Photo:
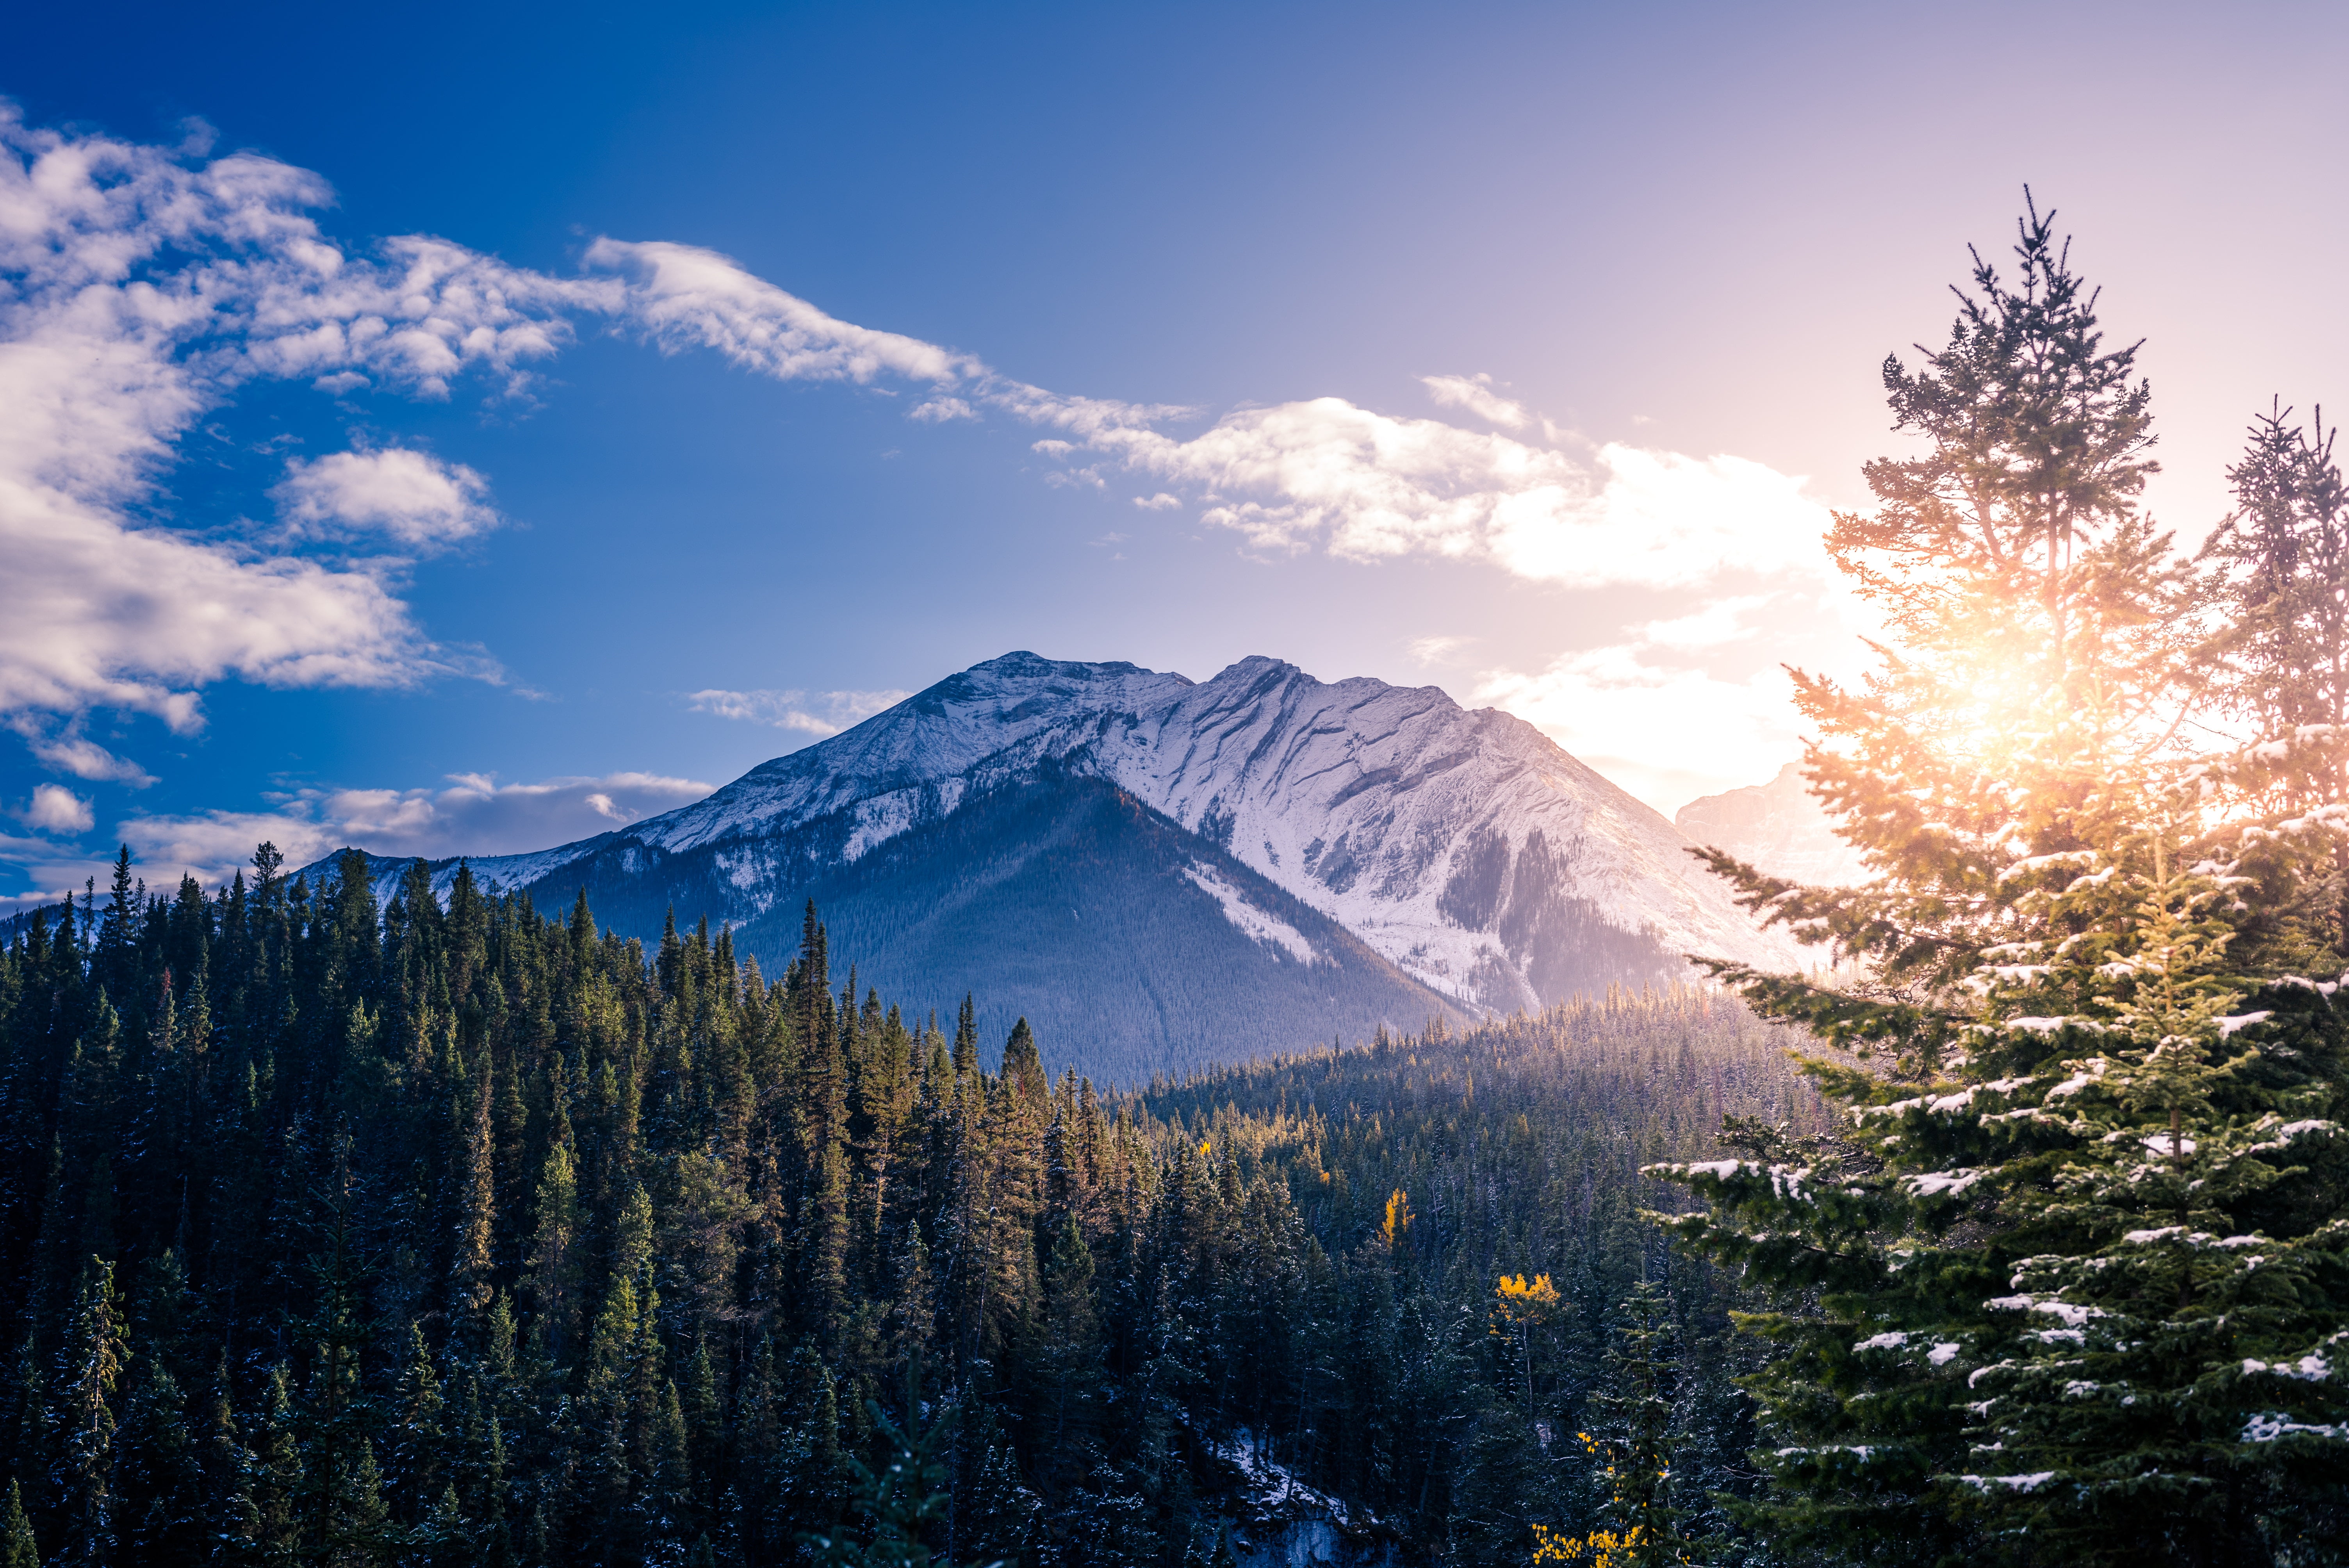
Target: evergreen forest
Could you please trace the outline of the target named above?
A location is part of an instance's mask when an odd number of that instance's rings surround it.
[[[1666,1403],[1693,1534],[1736,1535],[1717,1503],[1755,1485],[1723,1277],[1666,1249],[1641,1208],[1678,1195],[1640,1168],[1711,1149],[1724,1113],[1818,1134],[1818,1105],[1768,1028],[1722,993],[1625,994],[1455,1034],[1444,1026],[1112,1096],[1050,1066],[1024,1020],[997,1051],[960,1018],[911,1017],[843,973],[812,906],[799,958],[771,982],[720,934],[668,932],[654,952],[598,929],[584,899],[562,920],[459,879],[444,908],[419,870],[378,910],[361,856],[314,888],[262,848],[251,880],[151,896],[121,861],[112,891],[32,923],[1,959],[9,1563],[705,1563],[884,1561],[893,1531],[954,1563],[1172,1563],[1254,1561],[1301,1540],[1357,1561],[1525,1561],[1541,1528],[1584,1535],[1608,1506],[1579,1433],[1642,1388]],[[1625,1331],[1669,1331],[1683,1348],[1625,1361]]]

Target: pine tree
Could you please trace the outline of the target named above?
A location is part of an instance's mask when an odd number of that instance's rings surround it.
[[[1037,1448],[1036,1475],[1040,1482],[1058,1492],[1093,1468],[1102,1351],[1093,1296],[1094,1264],[1074,1218],[1065,1219],[1051,1238],[1041,1277],[1040,1309],[1036,1315],[1032,1344],[1025,1348],[1035,1394],[1033,1436]]]
[[[204,1484],[181,1387],[152,1351],[140,1355],[130,1378],[119,1439],[117,1519],[120,1551],[128,1561],[166,1568],[203,1563],[211,1555],[204,1525]]]
[[[1605,1389],[1592,1400],[1603,1433],[1581,1435],[1584,1446],[1607,1470],[1605,1512],[1621,1568],[1656,1568],[1687,1560],[1673,1498],[1672,1408],[1677,1367],[1671,1346],[1674,1332],[1669,1303],[1660,1286],[1642,1281],[1619,1305],[1618,1327],[1607,1355]]]
[[[2349,749],[2335,734],[2314,747],[2303,727],[2349,725],[2349,496],[2320,414],[2313,429],[2296,423],[2280,402],[2253,422],[2244,456],[2228,471],[2238,506],[2213,531],[2199,558],[2218,564],[2203,595],[2218,628],[2202,655],[2220,712],[2252,725],[2259,737],[2298,739],[2283,775],[2290,804],[2303,809],[2349,799],[2349,778],[2342,769]]]
[[[92,1256],[75,1303],[62,1365],[56,1420],[64,1434],[56,1483],[62,1497],[67,1542],[60,1557],[67,1563],[101,1563],[109,1560],[116,1542],[115,1483],[117,1421],[112,1404],[126,1357],[111,1263]]]
[[[436,1499],[445,1484],[445,1402],[437,1371],[419,1323],[410,1323],[405,1361],[393,1398],[393,1408],[387,1446],[396,1493],[412,1509],[421,1509]]]
[[[305,1481],[288,1371],[282,1363],[271,1372],[266,1391],[267,1404],[259,1423],[244,1481],[253,1501],[252,1557],[261,1563],[276,1564],[293,1562],[298,1550],[303,1522],[300,1511]]]
[[[331,1200],[326,1250],[312,1257],[313,1311],[295,1327],[300,1340],[311,1352],[310,1374],[293,1424],[298,1445],[301,1495],[298,1507],[300,1549],[307,1561],[335,1564],[369,1561],[382,1549],[387,1522],[373,1441],[374,1407],[362,1380],[362,1354],[373,1333],[364,1313],[363,1271],[352,1252],[348,1218],[352,1196],[347,1140],[337,1151],[338,1175]]]
[[[1524,1357],[1483,1345],[1493,1269],[1542,1266],[1585,1304],[1619,1294],[1633,1156],[1693,1151],[1686,1128],[1722,1096],[1721,1058],[1690,1059],[1683,1034],[1737,1057],[1729,1099],[1804,1119],[1775,1056],[1685,998],[1574,1009],[1112,1094],[1049,1072],[1032,1030],[1007,1043],[1005,1073],[982,1070],[973,997],[949,1032],[913,1029],[876,990],[829,986],[829,936],[812,911],[783,984],[766,985],[731,933],[680,924],[665,985],[658,954],[596,926],[582,902],[560,923],[459,875],[442,912],[420,867],[377,910],[369,863],[346,860],[321,882],[292,877],[264,847],[242,894],[148,897],[125,861],[119,960],[128,1017],[93,983],[95,899],[58,938],[31,921],[0,954],[0,1340],[14,1351],[0,1456],[52,1555],[73,1555],[74,1453],[111,1513],[115,1559],[171,1557],[189,1520],[222,1563],[688,1563],[751,1568],[794,1559],[798,1530],[875,1546],[852,1461],[886,1465],[874,1390],[915,1371],[901,1424],[963,1413],[947,1450],[949,1522],[926,1543],[965,1562],[980,1547],[1076,1563],[1230,1556],[1226,1521],[1253,1495],[1228,1460],[1237,1429],[1305,1485],[1374,1508],[1407,1561],[1456,1543],[1515,1550],[1562,1460],[1526,1440]],[[108,1305],[118,1382],[87,1416],[87,1258],[118,1257],[140,1282],[128,1324]],[[1533,1347],[1538,1420],[1569,1422],[1599,1347],[1577,1318]],[[1399,1190],[1423,1212],[1383,1244],[1381,1195]],[[810,1292],[834,1234],[841,1265],[833,1305]]]
[[[12,1478],[8,1484],[8,1498],[5,1511],[0,1511],[0,1568],[40,1568],[40,1557],[32,1527],[24,1509],[19,1483]]]
[[[1917,373],[1886,368],[1897,421],[1932,441],[1929,457],[1869,466],[1878,512],[1838,519],[1828,545],[1894,630],[1885,665],[1858,693],[1799,676],[1802,706],[1821,731],[1807,770],[1879,879],[1860,891],[1802,889],[1709,851],[1748,903],[1846,961],[1837,975],[1785,977],[1720,966],[1757,1008],[1870,1061],[1820,1057],[1811,1076],[1854,1119],[1840,1141],[1746,1124],[1727,1133],[1749,1158],[1660,1168],[1710,1199],[1713,1212],[1672,1222],[1684,1243],[1801,1305],[1753,1321],[1785,1354],[1756,1381],[1775,1494],[1756,1517],[1775,1541],[1879,1562],[2268,1563],[2285,1542],[2337,1532],[2347,1481],[2332,1452],[2349,1414],[2329,1380],[2276,1371],[2323,1363],[2349,1319],[2349,1239],[2335,1223],[2345,1033],[2328,990],[2292,977],[2312,954],[2304,912],[2327,902],[2333,820],[2274,812],[2276,764],[2294,741],[2198,761],[2178,738],[2197,682],[2190,584],[2133,502],[2149,468],[2147,394],[2128,350],[2103,349],[2089,293],[2035,211],[2023,222],[2019,286],[1981,263],[1949,345]]]

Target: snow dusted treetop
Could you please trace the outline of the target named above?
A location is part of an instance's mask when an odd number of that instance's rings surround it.
[[[1916,372],[1887,364],[1892,407],[1927,455],[1869,466],[1878,512],[1838,520],[1830,548],[1886,610],[1897,639],[1863,690],[1802,683],[1820,738],[1806,770],[1879,879],[1862,890],[1806,888],[1713,855],[1747,904],[1852,962],[1833,983],[1723,966],[1764,1013],[1809,1026],[1831,1048],[1813,1076],[1851,1118],[1842,1137],[1797,1142],[1753,1123],[1724,1131],[1744,1159],[1658,1169],[1710,1201],[1710,1212],[1669,1221],[1684,1243],[1786,1294],[1789,1311],[1755,1320],[1786,1352],[1763,1378],[1774,1540],[1889,1561],[2266,1563],[2289,1542],[2343,1539],[2349,1509],[2349,1166],[2340,972],[2349,958],[2338,867],[2349,809],[2305,796],[2333,731],[2306,727],[2217,758],[2194,759],[2179,739],[2198,690],[2198,583],[2134,508],[2150,435],[2130,350],[2104,350],[2087,291],[2035,212],[2023,222],[2018,284],[1981,265],[1949,346]]]

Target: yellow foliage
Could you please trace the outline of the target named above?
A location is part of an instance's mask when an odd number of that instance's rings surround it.
[[[1537,1542],[1532,1563],[1537,1565],[1555,1563],[1575,1564],[1581,1568],[1629,1568],[1635,1561],[1644,1533],[1637,1525],[1620,1535],[1607,1530],[1595,1531],[1585,1537],[1568,1537],[1537,1522],[1533,1527]]]
[[[1537,1543],[1532,1562],[1537,1568],[1549,1563],[1575,1564],[1577,1568],[1640,1568],[1641,1564],[1657,1562],[1658,1543],[1650,1539],[1643,1526],[1634,1525],[1623,1532],[1598,1529],[1587,1536],[1570,1537],[1537,1522],[1532,1527]],[[1608,1444],[1584,1431],[1575,1434],[1594,1463],[1603,1464],[1609,1479],[1619,1475]],[[1613,1488],[1619,1505],[1624,1493],[1619,1480]],[[1683,1565],[1691,1561],[1683,1553],[1671,1560]],[[1658,1472],[1659,1480],[1668,1478],[1669,1470]]]
[[[1557,1315],[1561,1299],[1547,1274],[1537,1275],[1529,1282],[1524,1274],[1500,1276],[1496,1289],[1499,1311],[1513,1325],[1538,1324],[1548,1321]]]
[[[1381,1229],[1381,1237],[1391,1250],[1398,1245],[1413,1222],[1413,1217],[1408,1199],[1402,1189],[1397,1187],[1386,1203],[1384,1221]]]

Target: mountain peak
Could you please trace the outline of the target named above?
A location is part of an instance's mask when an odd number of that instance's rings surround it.
[[[565,903],[583,886],[599,911],[663,909],[736,923],[764,963],[761,931],[787,947],[807,895],[911,900],[905,910],[858,916],[885,934],[966,905],[990,928],[1026,933],[1052,954],[1097,934],[1060,929],[1057,915],[1082,923],[1091,882],[1102,877],[1144,903],[1211,899],[1245,954],[1311,970],[1337,951],[1307,929],[1317,919],[1399,972],[1395,985],[1425,987],[1468,1010],[1531,1008],[1611,985],[1679,977],[1692,953],[1782,968],[1798,961],[1790,944],[1756,928],[1670,823],[1511,715],[1463,709],[1445,691],[1357,677],[1326,685],[1287,660],[1250,655],[1204,682],[1123,662],[1054,661],[1020,649],[970,666],[847,731],[765,764],[695,804],[541,855],[477,861],[476,875]],[[1178,952],[1126,951],[1103,958],[1162,1000],[1166,1030],[1233,960],[1197,944]],[[1095,862],[1065,852],[1079,839],[1099,846],[1151,844],[1154,882],[1102,846]],[[927,867],[891,895],[875,867]],[[1110,826],[1123,810],[1165,830]],[[1019,1002],[998,972],[980,985]],[[989,898],[1032,903],[990,913]]]

